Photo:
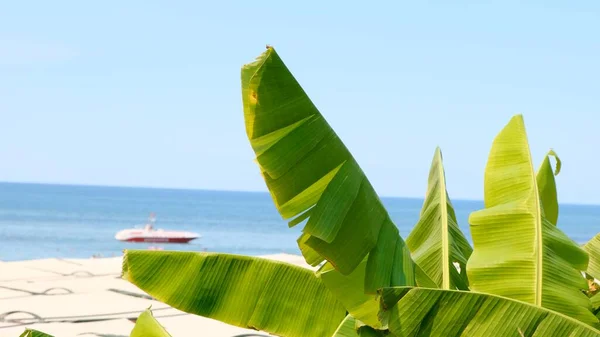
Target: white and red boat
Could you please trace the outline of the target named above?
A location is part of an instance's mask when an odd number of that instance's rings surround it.
[[[150,216],[149,221],[143,228],[137,228],[121,230],[114,236],[117,240],[129,242],[144,242],[167,243],[187,243],[200,237],[200,235],[195,233],[183,231],[172,231],[160,229],[154,229],[155,216],[153,212]]]

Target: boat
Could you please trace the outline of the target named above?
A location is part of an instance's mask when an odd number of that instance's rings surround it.
[[[201,237],[199,234],[185,231],[174,231],[159,229],[154,229],[154,224],[156,220],[155,214],[151,213],[147,224],[141,228],[125,229],[118,232],[115,236],[116,239],[120,241],[131,242],[143,242],[166,243],[187,243],[193,240]]]

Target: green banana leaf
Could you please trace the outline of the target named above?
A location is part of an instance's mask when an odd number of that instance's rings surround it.
[[[367,266],[367,258],[350,274],[345,276],[338,271],[329,263],[324,264],[317,272],[318,277],[320,277],[329,290],[335,295],[353,317],[375,329],[381,330],[385,330],[378,318],[379,304],[377,294],[367,294],[363,291],[363,287]],[[416,267],[417,280],[426,281],[418,286],[435,288],[437,287],[417,265]]]
[[[593,295],[590,299],[592,307],[596,315],[600,314],[598,312],[600,308],[600,293],[596,293],[598,294]]]
[[[340,325],[332,337],[376,337],[391,336],[386,332],[382,331],[378,331],[370,327],[365,325],[361,325],[360,322],[350,315],[348,315]]]
[[[415,337],[419,336],[436,337],[491,337],[561,337],[565,336],[580,337],[600,337],[600,331],[569,317],[550,310],[500,296],[474,292],[406,287],[395,287],[381,290],[381,310],[380,315],[387,324],[391,332],[398,337]]]
[[[346,317],[338,327],[336,331],[334,332],[333,337],[357,337],[359,336],[356,328],[356,322],[355,318],[350,315],[347,315]]]
[[[172,337],[156,320],[153,316],[151,311],[152,310],[148,309],[141,313],[136,322],[132,331],[131,332],[130,337]]]
[[[289,226],[295,226],[307,220],[298,244],[308,263],[316,265],[327,259],[343,275],[348,275],[368,256],[365,291],[374,294],[378,288],[393,285],[415,285],[414,263],[405,244],[376,193],[353,157],[311,101],[272,47],[268,48],[255,62],[243,66],[241,73],[242,92],[246,132],[264,179],[279,212],[284,219],[291,219]]]
[[[19,336],[22,337],[53,337],[52,335],[46,334],[42,332],[32,329],[25,329],[25,331]]]
[[[286,263],[260,258],[227,254],[166,251],[148,251],[126,250],[123,259],[123,278],[129,281],[158,300],[186,312],[218,320],[236,326],[264,331],[281,336],[331,336],[346,315],[344,307],[325,286],[321,280],[310,270]]]
[[[550,150],[545,157],[539,169],[536,177],[541,201],[543,207],[545,218],[553,224],[556,225],[558,220],[559,209],[556,185],[555,176],[559,174],[561,167],[561,161],[557,154],[552,150]],[[556,169],[554,172],[550,161],[552,155],[556,160]]]
[[[435,151],[429,174],[428,186],[426,195],[419,220],[407,238],[406,243],[416,264],[436,283],[437,287],[444,289],[453,289],[468,290],[468,281],[466,273],[466,263],[472,252],[472,248],[458,226],[454,209],[447,193],[445,176],[441,151],[439,147]],[[460,273],[454,265],[455,261],[460,267]]]
[[[600,232],[584,245],[584,250],[588,253],[589,257],[589,263],[587,269],[585,269],[587,273],[596,279],[600,279]]]
[[[331,264],[327,263],[318,270],[317,274],[328,288],[344,306],[349,313],[355,318],[374,328],[378,329],[382,328],[377,315],[379,310],[379,303],[376,295],[364,293],[363,289],[367,260],[366,258],[350,275],[342,275],[339,271],[335,270]]]
[[[581,289],[587,289],[587,282],[579,270],[587,270],[588,258],[587,253],[561,231],[542,216],[540,200],[531,160],[523,119],[521,115],[516,115],[494,140],[485,172],[484,191],[484,199],[485,209],[472,213],[469,219],[474,246],[474,250],[467,264],[467,269],[471,290],[508,297],[563,313],[589,324],[595,324],[599,321],[590,311],[591,307],[589,299],[582,293]]]

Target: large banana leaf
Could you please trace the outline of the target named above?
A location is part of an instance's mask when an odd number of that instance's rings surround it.
[[[474,337],[599,337],[600,331],[569,317],[550,310],[507,298],[494,295],[465,291],[402,287],[386,288],[382,290],[382,310],[380,315],[387,324],[391,332],[398,337],[461,337],[465,336]]]
[[[586,270],[587,273],[596,279],[600,279],[600,233],[593,238],[585,244],[584,249],[589,255],[589,262],[588,267]]]
[[[135,325],[131,332],[130,337],[171,337],[169,333],[159,324],[153,316],[151,311],[148,309],[142,312],[136,321]]]
[[[331,336],[346,315],[346,311],[342,305],[311,270],[285,263],[261,258],[214,253],[177,252],[173,251],[166,252],[126,250],[124,255],[123,264],[123,277],[157,299],[182,311],[214,319],[236,326],[260,330],[282,336]]]
[[[553,224],[556,225],[558,220],[559,209],[556,186],[555,175],[559,174],[561,167],[561,163],[560,159],[554,151],[550,150],[544,159],[539,169],[536,177],[542,206],[543,206],[544,214],[545,218]],[[552,155],[556,160],[556,168],[554,172],[550,161]]]
[[[416,264],[442,289],[453,289],[468,290],[468,282],[466,272],[466,263],[472,252],[472,248],[458,226],[454,209],[447,193],[441,148],[436,148],[429,175],[427,192],[418,222],[407,238],[406,243]],[[458,271],[454,265],[455,262],[459,264],[461,272]]]
[[[590,300],[580,291],[587,288],[587,282],[579,270],[586,270],[588,259],[587,254],[561,231],[542,216],[537,184],[532,165],[523,119],[521,115],[516,115],[494,140],[485,171],[484,194],[485,209],[472,213],[469,219],[474,246],[474,250],[468,262],[467,269],[471,290],[508,297],[560,312],[590,324],[595,324],[599,321],[590,312]]]
[[[350,153],[311,101],[272,47],[268,48],[255,62],[243,66],[241,74],[243,103],[246,131],[262,174],[276,206],[283,219],[291,219],[290,227],[306,220],[299,245],[307,261],[315,266],[325,259],[344,275],[349,275],[368,256],[365,292],[375,293],[378,288],[391,285],[414,285],[414,264],[406,246],[373,188]]]
[[[32,329],[27,329],[18,337],[53,337],[52,335],[46,334],[42,332]]]

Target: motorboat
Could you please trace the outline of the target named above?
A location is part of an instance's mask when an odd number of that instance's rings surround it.
[[[154,224],[156,220],[154,213],[151,213],[147,224],[141,228],[125,229],[118,232],[115,236],[116,239],[120,241],[131,242],[143,242],[166,243],[187,243],[193,240],[201,237],[199,234],[185,231],[175,231],[159,229],[154,229]]]

